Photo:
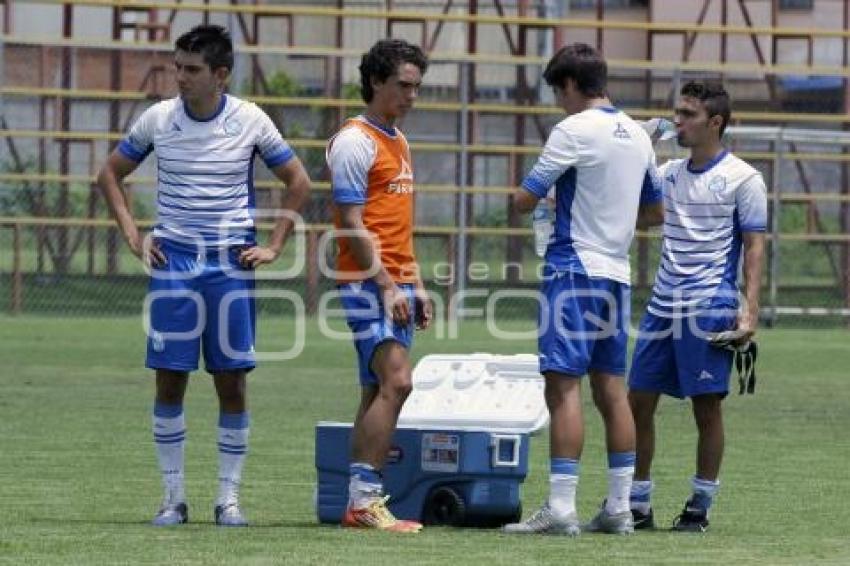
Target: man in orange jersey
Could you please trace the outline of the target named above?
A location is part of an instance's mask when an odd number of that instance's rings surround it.
[[[387,510],[381,473],[402,406],[411,390],[411,368],[408,354],[414,329],[427,329],[433,316],[432,305],[425,291],[413,251],[413,173],[407,140],[395,125],[412,107],[429,63],[421,49],[402,40],[388,39],[377,42],[363,57],[360,67],[362,95],[367,105],[365,113],[348,121],[328,143],[327,160],[331,172],[336,228],[339,247],[336,269],[340,295],[357,352],[362,395],[352,432],[349,497],[343,525],[401,532],[417,532],[422,528],[418,522],[398,520]]]

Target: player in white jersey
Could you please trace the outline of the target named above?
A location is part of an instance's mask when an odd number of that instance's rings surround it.
[[[718,478],[724,446],[721,400],[727,395],[733,353],[709,342],[715,333],[736,329],[743,344],[754,334],[758,321],[760,286],[767,214],[765,183],[758,171],[722,147],[721,138],[730,117],[729,96],[720,84],[691,81],[683,87],[674,113],[678,144],[690,149],[690,158],[669,161],[659,168],[663,179],[664,218],[661,260],[647,312],[641,322],[629,379],[629,397],[636,423],[637,457],[631,502],[636,528],[654,527],[650,497],[653,485],[649,474],[654,453],[654,415],[661,394],[691,399],[698,432],[696,475],[692,479],[693,494],[674,523],[674,531],[704,531],[708,526],[708,511],[719,486]],[[739,311],[737,276],[743,246],[744,304]]]
[[[634,425],[624,386],[630,294],[629,249],[636,225],[661,215],[661,198],[652,143],[644,129],[623,112],[613,107],[606,93],[607,67],[603,58],[589,45],[575,43],[560,50],[549,63],[543,75],[568,117],[555,126],[537,162],[514,195],[514,205],[520,212],[530,212],[554,184],[556,208],[554,232],[546,250],[539,319],[539,366],[545,378],[545,396],[550,415],[550,493],[547,503],[524,522],[504,526],[506,532],[578,535],[580,530],[574,502],[584,437],[580,387],[582,375],[589,374],[593,398],[605,424],[608,459],[609,492],[604,506],[584,530],[624,534],[633,531],[628,498],[635,457]]]
[[[232,43],[226,31],[218,26],[198,26],[176,40],[174,57],[179,97],[150,106],[105,163],[97,181],[131,251],[152,270],[146,306],[150,308],[146,366],[156,371],[156,395],[153,413],[153,432],[165,490],[164,502],[152,523],[163,526],[185,523],[189,518],[184,486],[185,423],[182,404],[190,372],[197,369],[200,350],[217,390],[220,408],[218,425],[219,491],[213,516],[218,525],[239,526],[247,524],[238,503],[238,490],[248,442],[249,420],[246,403],[246,373],[254,367],[255,314],[253,269],[276,260],[293,225],[293,216],[305,202],[309,189],[308,174],[267,115],[253,104],[224,93],[233,65]],[[121,188],[122,181],[153,151],[157,159],[157,222],[151,239],[143,241]],[[279,218],[265,247],[256,243],[253,161],[258,155],[287,188]]]

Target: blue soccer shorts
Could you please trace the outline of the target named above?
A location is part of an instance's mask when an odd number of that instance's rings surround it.
[[[629,386],[630,390],[662,393],[678,398],[692,397],[707,394],[718,394],[724,396],[728,393],[733,353],[726,349],[713,346],[708,341],[708,334],[734,329],[736,325],[735,309],[719,309],[715,312],[695,314],[678,318],[665,318],[647,312],[641,321],[629,375]]]
[[[240,266],[237,259],[242,247],[226,249],[200,249],[163,239],[159,244],[167,259],[167,264],[154,269],[151,276],[146,304],[149,314],[146,368],[189,372],[198,369],[199,354],[202,349],[206,370],[211,373],[241,369],[250,370],[255,367],[254,345],[255,341],[255,303],[253,295],[255,285],[252,272]]]
[[[393,322],[390,313],[385,312],[377,285],[371,279],[361,282],[344,283],[338,286],[341,302],[346,315],[347,323],[351,331],[358,360],[359,379],[362,386],[378,385],[378,376],[372,371],[371,364],[376,349],[386,341],[396,341],[409,351],[412,345],[414,330],[413,315],[415,311],[414,288],[413,284],[398,284],[399,289],[407,296],[411,315],[411,322],[406,325],[400,325]]]
[[[541,299],[539,311],[538,355],[540,372],[556,372],[580,377],[592,370],[620,376],[625,375],[627,343],[628,339],[626,328],[630,314],[630,285],[605,278],[592,278],[580,273],[562,272],[547,275],[541,287]]]

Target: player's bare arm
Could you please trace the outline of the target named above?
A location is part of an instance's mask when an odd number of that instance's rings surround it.
[[[529,191],[522,188],[516,188],[513,192],[513,206],[515,210],[521,213],[530,213],[535,207],[539,199],[538,197]]]
[[[641,230],[660,225],[663,223],[664,215],[663,201],[639,206],[636,227]]]
[[[288,237],[294,228],[293,213],[298,213],[302,208],[309,198],[310,180],[299,158],[295,157],[288,161],[271,169],[272,173],[287,186],[280,209],[284,214],[279,217],[268,240],[266,246],[254,246],[240,253],[239,261],[244,267],[255,268],[276,261]]]
[[[417,276],[415,284],[415,291],[416,311],[415,322],[417,330],[424,330],[429,327],[433,319],[433,302],[425,287],[420,272]]]
[[[737,328],[746,332],[740,338],[739,343],[746,343],[755,333],[758,324],[759,310],[759,294],[762,276],[763,262],[765,243],[765,234],[760,232],[743,232],[744,257],[743,268],[745,303],[739,315]]]
[[[167,261],[165,256],[155,243],[151,243],[146,253],[145,247],[134,218],[128,206],[126,197],[123,188],[123,180],[138,167],[138,163],[124,156],[116,149],[109,157],[99,173],[97,181],[111,214],[118,224],[124,238],[133,254],[147,264],[155,266],[164,265]]]
[[[367,273],[374,273],[373,279],[380,290],[386,307],[390,312],[394,322],[401,325],[405,325],[409,323],[411,315],[407,299],[403,292],[397,286],[382,263],[373,239],[363,224],[362,215],[363,205],[339,204],[341,224],[344,229],[351,231],[348,237],[354,256],[359,268]]]

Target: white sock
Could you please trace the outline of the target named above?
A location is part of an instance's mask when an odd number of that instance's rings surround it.
[[[226,413],[220,413],[218,433],[219,467],[219,490],[216,505],[224,505],[238,502],[238,492],[241,481],[242,470],[246,456],[249,433],[249,417],[247,412],[230,414]]]
[[[619,514],[630,511],[630,504],[629,500],[634,472],[635,452],[610,452],[608,456],[608,494],[605,505],[606,511],[611,514]]]
[[[556,519],[564,519],[576,512],[576,492],[579,476],[567,474],[550,473],[550,494],[548,503],[553,515]]]
[[[630,495],[630,508],[646,515],[651,508],[651,495],[654,488],[654,483],[650,480],[633,480]]]
[[[634,467],[625,467],[621,468],[612,468],[608,470],[608,484],[609,488],[605,506],[606,510],[612,514],[622,513],[630,510],[630,502],[629,498],[634,470]]]
[[[349,501],[349,506],[354,509],[360,509],[366,507],[383,494],[383,488],[380,474],[374,467],[366,463],[358,462],[350,464]]]
[[[161,403],[155,403],[152,422],[154,440],[165,492],[164,499],[164,504],[169,505],[185,502],[184,473],[184,450],[186,429],[182,405],[169,405]]]

